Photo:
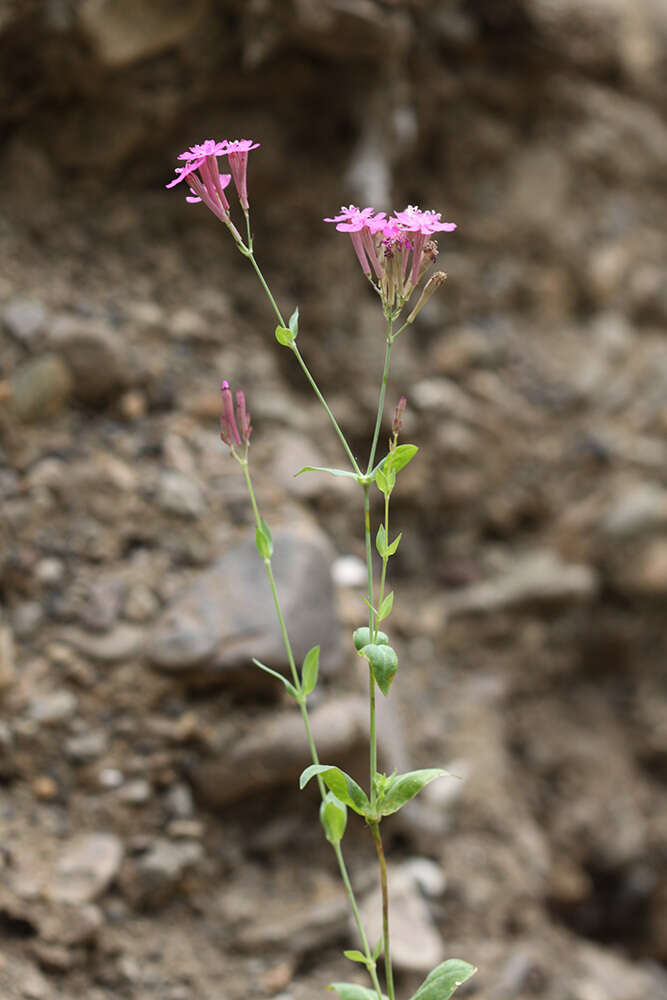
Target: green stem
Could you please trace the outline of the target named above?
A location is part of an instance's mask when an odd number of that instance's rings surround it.
[[[367,476],[372,471],[378,442],[384,408],[384,404],[389,371],[391,348],[393,343],[392,328],[392,320],[389,320],[386,344],[383,373],[378,408],[367,472]]]
[[[383,603],[386,580],[386,576],[389,556],[382,556],[382,566],[380,584],[377,608],[380,609]],[[384,494],[385,518],[385,544],[389,546],[389,493]],[[377,637],[377,628],[372,641],[375,641]],[[376,622],[376,626],[380,623]]]
[[[313,765],[320,763],[310,723],[306,700],[303,694],[278,596],[270,558],[264,560],[285,648],[288,658],[295,688],[300,695],[297,699],[305,729]],[[365,955],[368,961],[367,968],[378,998],[382,1000],[381,988],[377,975],[376,968],[364,929],[356,900],[344,860],[340,843],[333,843],[333,847]],[[233,451],[234,456],[242,467],[257,529],[261,528],[261,520],[248,467],[247,453],[241,458]],[[321,797],[323,801],[327,793],[321,775],[316,776]]]
[[[374,598],[371,531],[370,518],[370,485],[363,485],[364,499],[364,526],[367,572],[367,578],[369,613],[369,632],[372,637],[375,632],[375,616],[373,610]],[[372,810],[375,810],[376,800],[377,747],[376,732],[375,680],[372,669],[369,662],[369,732],[370,754],[370,799]]]
[[[356,901],[342,854],[340,843],[332,845],[336,854],[341,874],[350,903],[362,945],[363,951],[369,962],[367,968],[377,994],[379,1000],[381,1000],[382,996],[381,987],[377,975],[375,963],[372,959],[372,953],[365,933]]]
[[[376,846],[381,876],[382,910],[383,940],[385,975],[389,1000],[395,1000],[392,964],[391,958],[389,928],[389,905],[386,862],[379,830],[379,823],[376,821],[369,824]]]
[[[315,393],[318,399],[322,405],[339,439],[356,474],[361,476],[361,471],[355,458],[342,431],[311,374],[297,347],[296,343],[292,343],[291,348],[298,362]]]
[[[301,687],[295,662],[276,587],[270,558],[265,558],[264,561],[285,649],[287,654],[294,685],[297,691],[300,691]],[[252,507],[257,529],[261,531],[261,521],[248,468],[247,456],[240,460],[244,475]]]

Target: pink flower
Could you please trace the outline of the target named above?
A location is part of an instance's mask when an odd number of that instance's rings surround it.
[[[247,166],[248,152],[253,149],[258,148],[260,144],[248,139],[225,141],[225,148],[223,152],[228,156],[230,168],[239,199],[244,212],[248,212],[249,206],[247,192]]]
[[[218,141],[212,139],[208,139],[201,143],[190,147],[189,150],[178,155],[178,160],[191,160],[209,156],[216,156],[225,155],[227,143],[226,140]]]
[[[246,410],[245,398],[243,391],[237,391],[236,396],[236,416],[235,416],[232,392],[228,382],[223,380],[221,387],[222,397],[221,430],[221,438],[233,451],[234,445],[240,446],[243,442],[248,447],[252,428],[249,415]],[[238,417],[241,429],[240,435],[235,418]]]
[[[205,156],[188,160],[184,166],[176,168],[177,177],[165,186],[170,188],[187,179],[192,194],[185,199],[190,203],[203,202],[222,222],[228,222],[230,207],[224,190],[230,182],[232,176],[218,173],[217,156],[212,153]],[[211,144],[214,140],[207,140]]]
[[[441,214],[428,211],[423,212],[416,206],[409,205],[404,211],[394,213],[394,217],[404,230],[410,233],[413,237],[413,256],[410,280],[413,287],[418,283],[421,271],[423,251],[427,238],[437,231],[452,231],[457,228],[455,223],[441,222]]]
[[[324,221],[337,223],[336,227],[337,231],[349,233],[360,264],[365,275],[370,279],[371,271],[369,260],[379,280],[382,275],[381,263],[378,259],[376,247],[371,237],[383,223],[386,213],[379,213],[374,216],[374,210],[371,206],[361,210],[356,206],[351,205],[347,207],[341,206],[341,214],[335,217],[325,218]]]

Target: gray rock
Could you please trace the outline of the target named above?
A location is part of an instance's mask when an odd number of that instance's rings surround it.
[[[34,342],[43,330],[46,318],[46,309],[40,301],[33,299],[24,299],[16,298],[7,303],[2,312],[2,320],[5,327],[16,340],[28,346]]]
[[[108,67],[121,67],[146,59],[180,44],[190,35],[201,14],[202,4],[200,0],[182,7],[175,6],[168,0],[148,0],[140,4],[126,0],[87,0],[79,6],[78,16],[81,28],[93,45],[101,62]]]
[[[176,598],[156,623],[147,645],[147,658],[156,667],[163,670],[190,674],[193,680],[229,677],[252,685],[266,682],[266,675],[252,664],[253,656],[276,670],[288,671],[288,664],[264,566],[256,550],[253,536],[230,548],[211,568],[200,575],[186,592]],[[275,530],[273,568],[284,617],[286,621],[295,658],[300,665],[310,647],[320,644],[320,666],[325,675],[339,665],[338,625],[334,608],[334,595],[331,574],[331,553],[325,537],[315,530],[298,528]]]
[[[15,635],[19,638],[27,638],[34,635],[44,620],[44,609],[41,603],[35,600],[26,600],[17,605],[13,610],[12,619],[12,623]]]
[[[29,423],[42,421],[59,413],[65,406],[73,388],[73,377],[71,371],[62,359],[55,354],[49,353],[30,360],[18,368],[10,381],[11,407],[14,414],[19,421]]]
[[[76,763],[86,763],[96,759],[102,755],[106,749],[108,742],[108,737],[103,729],[80,733],[71,737],[65,742],[65,751],[68,757]]]
[[[119,838],[110,833],[88,833],[77,837],[69,842],[57,863],[54,876],[45,889],[46,895],[53,900],[75,904],[88,903],[102,896],[119,873],[123,857],[123,847]]]
[[[59,689],[48,694],[34,697],[29,704],[29,716],[36,721],[48,725],[55,725],[66,721],[75,713],[78,702],[76,696],[71,692],[65,689]]]
[[[201,517],[206,512],[206,502],[199,487],[196,482],[179,471],[174,469],[166,469],[161,472],[157,487],[156,500],[161,509],[169,513],[173,513],[185,518],[195,520]]]
[[[602,532],[614,538],[623,538],[635,536],[649,531],[667,527],[667,491],[657,483],[647,481],[628,484],[626,488],[618,492],[608,508],[602,515],[601,524]]]
[[[123,891],[134,903],[142,906],[151,907],[159,905],[178,889],[185,874],[201,860],[204,854],[202,845],[195,841],[182,841],[174,842],[161,838],[154,841],[147,850],[135,858],[129,859],[124,867],[121,880]]]
[[[107,327],[93,321],[85,321],[73,316],[65,315],[58,318],[52,327],[50,341],[53,346],[63,356],[73,376],[73,392],[81,400],[89,404],[104,403],[122,384],[123,366],[120,350],[120,341]]]
[[[144,639],[144,632],[139,627],[125,623],[117,624],[110,632],[97,635],[73,627],[64,629],[58,634],[61,641],[68,644],[81,653],[103,663],[114,663],[137,656],[141,652]]]
[[[108,632],[116,622],[125,590],[125,586],[121,580],[108,576],[103,576],[95,579],[86,587],[78,616],[81,623],[87,629],[97,632]]]

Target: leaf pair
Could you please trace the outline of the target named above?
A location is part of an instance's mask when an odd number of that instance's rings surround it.
[[[276,340],[283,346],[292,347],[296,339],[298,332],[298,323],[299,311],[297,306],[290,318],[288,322],[290,326],[286,327],[279,325],[276,327],[275,334]]]
[[[409,1000],[449,1000],[460,985],[467,981],[476,971],[475,967],[462,960],[456,959],[450,959],[438,965],[429,975]],[[377,1000],[377,993],[372,989],[355,984],[345,983],[333,983],[329,988],[337,993],[341,1000]],[[383,994],[382,1000],[386,1000]]]
[[[284,675],[262,663],[259,659],[253,658],[253,663],[265,672],[279,679],[293,698],[297,700],[312,693],[316,686],[318,677],[320,645],[310,648],[303,662],[301,676],[301,692],[297,691],[295,687]]]
[[[378,799],[376,815],[373,813],[370,802],[362,788],[347,774],[338,767],[325,764],[312,764],[301,773],[299,784],[302,790],[315,775],[320,775],[326,786],[339,802],[348,806],[360,815],[375,821],[382,816],[393,814],[416,795],[426,785],[437,778],[448,773],[442,769],[423,769],[393,776],[386,780],[384,790]]]

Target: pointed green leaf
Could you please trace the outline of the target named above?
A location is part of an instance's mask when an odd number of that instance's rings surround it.
[[[318,677],[319,659],[320,648],[319,645],[310,649],[304,660],[302,668],[302,686],[303,694],[308,695],[315,689]]]
[[[278,672],[267,666],[260,661],[253,658],[252,662],[265,672],[279,679],[284,685],[292,697],[297,698],[298,694],[294,686],[290,683],[288,679]]]
[[[391,494],[396,482],[396,473],[392,471],[387,472],[381,465],[375,474],[375,481],[378,488],[383,494],[387,495]]]
[[[449,959],[436,967],[426,978],[422,984],[413,995],[411,1000],[449,1000],[458,987],[465,982],[476,972],[476,968],[463,960],[455,959]],[[349,1000],[356,1000],[350,996]]]
[[[381,604],[378,615],[378,622],[388,617],[392,610],[394,594],[392,590],[384,599]]]
[[[387,549],[386,540],[386,534],[384,525],[380,523],[376,537],[376,548],[381,558],[385,558]]]
[[[277,342],[283,346],[292,347],[294,343],[295,336],[290,329],[280,325],[278,325],[275,330],[275,335]]]
[[[325,764],[312,764],[302,772],[299,783],[302,790],[315,774],[320,774],[329,789],[342,802],[361,815],[366,815],[370,810],[370,804],[366,795],[361,787],[348,775],[337,767]]]
[[[437,778],[449,774],[445,770],[437,768],[435,769],[422,769],[399,775],[392,781],[380,804],[379,808],[381,815],[389,815],[398,811],[404,804],[410,800],[426,785]]]
[[[375,634],[367,627],[361,627],[356,629],[353,635],[353,641],[357,651],[361,651],[363,647],[369,644],[375,635],[374,641],[376,645],[384,645],[388,644],[388,638],[385,632],[379,631]]]
[[[393,556],[397,550],[399,544],[402,537],[402,533],[399,533],[395,540],[391,544],[387,546],[386,552],[387,556]]]
[[[388,694],[391,683],[398,668],[398,660],[397,655],[391,646],[387,645],[369,644],[360,651],[369,661],[375,679],[380,689],[385,696]]]
[[[318,472],[325,472],[338,477],[342,477],[351,478],[356,480],[358,478],[355,473],[339,469],[324,467],[316,467],[306,466],[299,470],[295,475],[295,477],[300,475],[305,472],[311,471]]]
[[[272,536],[269,528],[264,519],[260,517],[260,523],[256,530],[256,544],[257,550],[261,558],[265,560],[270,559],[273,553],[273,545]]]
[[[364,954],[357,950],[347,950],[342,954],[351,961],[362,964],[367,965],[368,960]]]
[[[297,305],[288,322],[289,329],[294,339],[297,337],[298,331],[299,310]]]
[[[387,457],[382,467],[385,474],[397,473],[409,463],[416,454],[418,450],[417,446],[410,444],[403,444],[397,446]]]
[[[320,811],[320,820],[324,829],[326,838],[333,845],[340,843],[345,831],[347,822],[347,809],[344,803],[339,800],[332,792],[328,792],[321,804]]]
[[[384,938],[380,937],[376,945],[372,955],[374,961],[377,961],[379,957],[382,952],[383,946],[383,939]]]
[[[337,993],[341,1000],[377,1000],[377,993],[372,989],[357,984],[345,983],[333,983],[327,989],[333,990]],[[382,1000],[387,1000],[386,995],[382,994]]]

